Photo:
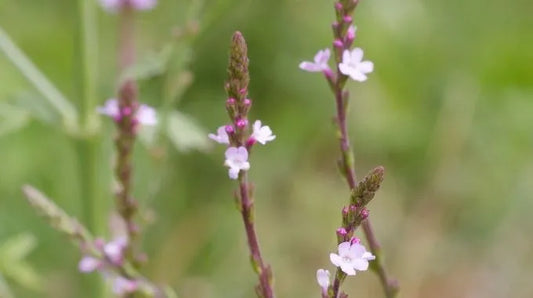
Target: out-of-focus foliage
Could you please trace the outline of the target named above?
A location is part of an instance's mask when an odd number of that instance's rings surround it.
[[[530,234],[533,227],[530,211],[533,207],[533,41],[531,37],[533,1],[513,1],[361,0],[355,16],[358,32],[356,44],[365,50],[365,58],[374,61],[375,70],[364,84],[350,83],[352,95],[350,126],[359,176],[379,164],[386,168],[385,183],[370,206],[371,217],[391,271],[401,282],[401,297],[533,297],[533,252]],[[335,249],[335,231],[340,221],[340,211],[350,196],[336,168],[337,144],[331,120],[335,105],[322,76],[300,72],[297,65],[331,44],[332,1],[275,0],[267,1],[206,0],[191,11],[191,0],[165,0],[152,12],[138,14],[138,51],[141,63],[134,71],[141,78],[140,89],[143,102],[157,107],[169,121],[170,139],[158,132],[151,146],[136,146],[135,192],[145,210],[143,218],[152,223],[145,228],[144,244],[151,258],[144,273],[176,288],[180,297],[252,297],[255,280],[249,264],[242,226],[231,195],[235,186],[223,167],[223,147],[214,147],[208,153],[176,150],[171,144],[188,133],[173,114],[194,118],[191,133],[203,127],[213,131],[226,121],[223,86],[230,34],[240,29],[249,43],[252,114],[271,127],[278,139],[254,151],[250,175],[256,186],[256,220],[265,257],[273,266],[279,297],[320,297],[315,278],[316,268],[331,268],[327,255]],[[76,271],[80,251],[42,222],[21,198],[20,186],[28,182],[43,190],[70,214],[81,217],[79,148],[58,126],[56,113],[4,55],[0,59],[0,244],[26,231],[38,237],[38,249],[25,259],[43,278],[43,292],[36,292],[2,274],[17,297],[83,297],[83,279]],[[76,1],[0,0],[0,26],[74,105],[79,106],[76,88]],[[99,31],[98,96],[102,104],[116,89],[116,18],[102,11],[98,13]],[[105,118],[98,144],[98,160],[103,165],[98,181],[112,205],[113,125]],[[368,271],[346,281],[347,292],[357,297],[379,297],[381,290],[375,276]],[[203,140],[192,138],[205,149]],[[192,29],[194,35],[180,35]]]

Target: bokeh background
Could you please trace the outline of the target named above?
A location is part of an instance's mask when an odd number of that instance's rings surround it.
[[[401,281],[401,297],[533,297],[532,195],[533,191],[533,2],[526,0],[504,1],[362,0],[354,18],[359,30],[356,44],[365,50],[365,57],[375,62],[375,70],[365,84],[350,82],[352,97],[349,122],[359,178],[378,164],[386,167],[386,181],[370,207],[372,223],[385,252],[387,269]],[[249,43],[252,115],[272,127],[278,139],[254,151],[250,175],[256,186],[257,226],[265,258],[274,268],[278,297],[320,297],[314,274],[319,267],[333,270],[328,254],[335,250],[335,230],[340,222],[340,210],[348,199],[347,189],[336,169],[337,145],[333,124],[334,101],[322,76],[299,71],[298,64],[331,44],[332,1],[266,0],[162,0],[155,10],[138,14],[138,73],[143,101],[159,108],[161,114],[172,112],[175,117],[135,148],[135,193],[141,202],[145,227],[144,247],[151,257],[143,272],[176,289],[180,297],[253,297],[255,278],[249,264],[242,225],[231,195],[235,186],[222,165],[224,148],[207,143],[201,135],[227,122],[223,85],[230,37],[235,30],[241,30]],[[88,153],[85,140],[67,135],[57,120],[57,113],[2,52],[0,58],[0,279],[1,296],[10,292],[17,297],[94,297],[76,268],[81,252],[34,213],[24,200],[19,187],[28,182],[40,189],[71,214],[84,219],[87,175],[94,175],[93,195],[103,202],[100,219],[91,225],[103,230],[112,201],[113,123],[100,117],[100,130],[89,140],[94,151]],[[80,106],[79,19],[77,0],[0,0],[0,27],[76,107]],[[116,17],[97,8],[98,27],[96,96],[101,104],[116,90]],[[355,297],[382,297],[377,277],[368,271],[347,280],[345,290]],[[171,101],[165,88],[180,85]]]

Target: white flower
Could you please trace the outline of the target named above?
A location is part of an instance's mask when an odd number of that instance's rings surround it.
[[[139,288],[139,284],[137,281],[128,279],[121,276],[117,276],[113,278],[112,283],[112,287],[113,293],[119,296],[123,296],[134,292]]]
[[[138,122],[143,125],[152,126],[157,124],[157,114],[154,108],[144,104],[141,104],[137,110],[135,117]],[[97,108],[97,112],[104,115],[108,116],[116,120],[120,120],[121,114],[119,104],[117,100],[113,98],[106,101],[105,105]]]
[[[128,243],[127,237],[123,236],[121,236],[108,243],[104,246],[103,250],[107,258],[114,264],[121,264],[124,258],[123,253],[124,249],[127,247]]]
[[[85,273],[89,273],[93,271],[98,268],[101,264],[101,262],[99,259],[89,256],[84,256],[80,261],[78,265],[78,267],[79,271]]]
[[[342,74],[349,76],[354,80],[361,82],[365,82],[367,78],[366,74],[372,72],[374,67],[373,63],[370,61],[362,61],[363,57],[363,50],[360,48],[356,48],[351,51],[345,50],[343,54],[342,61],[339,65],[339,69]]]
[[[349,241],[339,244],[338,249],[339,255],[332,253],[330,255],[330,260],[335,266],[340,267],[342,271],[348,275],[356,275],[356,270],[361,271],[367,271],[369,264],[368,260],[374,260],[376,257],[369,252],[367,252],[364,246],[358,243],[353,243],[352,245]]]
[[[217,129],[217,134],[211,134],[211,133],[207,136],[211,139],[221,144],[229,144],[229,137],[226,131],[225,126],[222,126]]]
[[[273,140],[277,137],[276,136],[272,134],[272,132],[269,126],[261,126],[261,122],[260,120],[256,120],[253,126],[253,132],[251,136],[252,137],[258,142],[264,145],[268,142]]]
[[[229,177],[232,179],[237,179],[238,177],[239,171],[243,170],[244,171],[248,170],[250,167],[248,160],[248,153],[246,148],[241,146],[237,148],[235,147],[230,147],[226,150],[225,155],[226,159],[224,164],[229,167]]]
[[[327,290],[330,284],[330,272],[327,270],[322,269],[318,269],[316,273],[316,275],[317,281],[319,285],[323,290]]]
[[[110,11],[116,11],[120,9],[120,8],[124,6],[129,5],[135,9],[140,10],[146,10],[151,9],[157,4],[157,0],[100,0],[101,5],[107,10]]]
[[[321,50],[316,54],[314,58],[314,62],[305,61],[299,64],[300,69],[310,72],[319,72],[330,69],[329,68],[328,63],[328,61],[330,57],[330,51],[328,47],[327,49]]]

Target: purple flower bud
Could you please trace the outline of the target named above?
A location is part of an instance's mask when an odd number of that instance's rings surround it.
[[[342,3],[338,2],[335,3],[335,9],[338,11],[340,11],[344,8],[343,7]]]
[[[243,88],[239,90],[239,93],[243,95],[247,93],[247,89],[245,88]]]
[[[333,42],[333,46],[337,48],[342,48],[344,44],[343,43],[341,40],[337,39]]]
[[[236,120],[236,127],[239,129],[244,129],[248,124],[248,120],[244,118],[243,118]]]
[[[358,208],[354,205],[350,205],[350,211],[351,213],[355,213],[357,209]]]
[[[251,99],[247,98],[243,100],[245,101],[243,102],[246,107],[250,107],[252,103]]]
[[[353,19],[351,16],[344,16],[343,18],[343,22],[347,24],[348,24],[352,23]]]
[[[233,106],[235,104],[236,100],[233,98],[228,98],[226,102],[227,106]]]
[[[348,232],[346,230],[344,227],[341,227],[337,229],[336,232],[338,236],[342,237],[346,236]]]
[[[354,237],[351,238],[350,242],[353,246],[353,244],[358,244],[360,243],[360,239],[354,236]]]
[[[349,207],[348,206],[344,206],[346,207],[343,207],[342,212],[343,217],[346,217],[348,215],[349,211]]]
[[[246,144],[246,148],[248,149],[252,147],[257,141],[254,137],[251,137],[247,140]]]
[[[368,218],[369,214],[369,213],[368,209],[364,208],[365,209],[361,210],[360,215],[363,220]]]
[[[121,111],[121,114],[124,116],[129,116],[132,114],[132,110],[131,107],[123,107]]]
[[[93,272],[93,271],[98,269],[101,265],[101,261],[96,258],[89,256],[84,256],[80,261],[78,265],[78,268],[80,272],[84,273],[88,273]]]
[[[334,77],[333,71],[332,70],[328,68],[328,69],[323,70],[323,74],[324,74],[328,81],[332,82]]]
[[[234,133],[235,131],[233,126],[231,125],[226,125],[225,128],[225,132],[229,135]]]

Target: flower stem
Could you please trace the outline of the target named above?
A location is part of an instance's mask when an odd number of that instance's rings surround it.
[[[243,172],[239,177],[240,209],[245,227],[250,254],[251,261],[255,271],[257,272],[259,279],[259,284],[256,288],[256,291],[259,296],[263,298],[275,298],[272,287],[272,274],[270,266],[265,263],[262,258],[259,244],[258,242],[254,224],[254,211],[253,209],[254,205],[251,190],[248,183],[248,176],[247,172]]]
[[[333,26],[333,32],[335,40],[341,43],[340,48],[334,48],[334,52],[336,64],[336,74],[325,74],[335,96],[336,106],[336,124],[338,129],[339,145],[341,154],[341,158],[339,162],[339,167],[346,180],[351,193],[353,194],[358,186],[354,162],[354,158],[348,134],[346,118],[348,108],[347,107],[349,100],[349,92],[344,90],[347,77],[341,73],[338,65],[341,60],[343,51],[348,50],[353,43],[353,39],[347,38],[346,34],[348,29],[352,22],[352,15],[359,1],[355,0],[350,1],[346,0],[341,0],[335,4],[337,20]],[[394,298],[399,288],[396,281],[388,277],[383,262],[380,252],[380,246],[375,236],[369,220],[361,216],[362,207],[367,204],[369,200],[357,206],[356,216],[359,220],[351,222],[345,223],[347,231],[351,233],[361,224],[371,252],[376,256],[371,267],[378,275],[387,298]],[[332,298],[337,298],[343,280],[340,278],[343,276],[341,270],[337,267],[337,273],[332,288]],[[345,240],[339,238],[339,243]]]
[[[117,161],[115,169],[115,174],[121,187],[116,195],[116,203],[118,212],[125,222],[128,239],[128,245],[126,249],[126,257],[131,260],[136,267],[140,266],[138,249],[136,242],[139,235],[139,229],[134,220],[138,208],[137,203],[133,197],[132,192],[132,177],[133,173],[132,158],[133,150],[136,138],[136,128],[138,124],[135,118],[135,112],[139,107],[137,86],[136,82],[130,78],[124,78],[119,88],[118,98],[120,114],[120,118],[116,121],[118,132],[115,142],[117,153]],[[128,6],[124,6],[121,10],[119,16],[119,47],[118,57],[119,63],[118,67],[121,74],[135,62],[134,9]]]

